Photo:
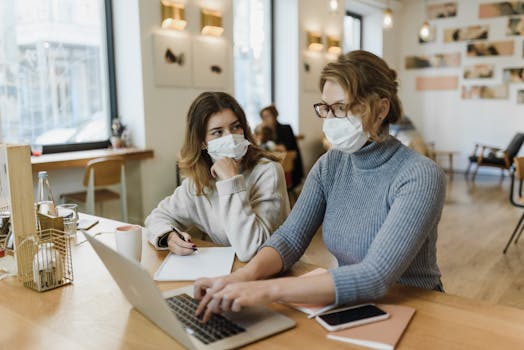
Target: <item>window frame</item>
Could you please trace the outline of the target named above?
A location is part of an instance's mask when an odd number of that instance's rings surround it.
[[[105,16],[104,20],[106,36],[106,42],[108,85],[109,121],[110,124],[114,119],[118,117],[117,90],[116,79],[116,71],[114,49],[113,13],[112,8],[112,0],[104,0],[104,10]],[[53,144],[43,145],[42,150],[42,154],[58,153],[96,149],[102,149],[107,148],[111,145],[109,135],[107,135],[107,140],[91,142]]]
[[[359,20],[360,23],[359,27],[360,31],[359,40],[360,38],[359,48],[357,48],[361,50],[363,46],[364,31],[363,30],[363,16],[360,14],[347,10],[346,11],[345,15]]]

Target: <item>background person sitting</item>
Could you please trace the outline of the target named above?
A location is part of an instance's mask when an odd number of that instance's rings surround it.
[[[291,176],[291,183],[289,189],[293,189],[299,185],[304,175],[303,163],[296,139],[296,138],[290,125],[285,124],[281,124],[277,121],[278,111],[274,105],[270,105],[260,110],[260,116],[262,120],[262,127],[269,127],[273,134],[272,138],[277,145],[282,145],[287,151],[296,151],[297,154],[293,164],[293,170]]]

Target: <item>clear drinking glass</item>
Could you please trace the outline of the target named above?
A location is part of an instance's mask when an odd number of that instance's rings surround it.
[[[77,209],[78,205],[73,203],[67,203],[65,204],[61,204],[56,206],[58,212],[58,216],[63,217],[64,225],[64,231],[68,237],[76,237],[78,217],[78,211]]]

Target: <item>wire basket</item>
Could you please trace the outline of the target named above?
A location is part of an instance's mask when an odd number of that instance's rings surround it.
[[[55,229],[48,229],[41,231],[36,235],[30,236],[25,239],[17,246],[18,269],[18,276],[23,285],[27,287],[41,292],[52,289],[71,283],[73,280],[73,270],[71,252],[71,239],[62,231]]]

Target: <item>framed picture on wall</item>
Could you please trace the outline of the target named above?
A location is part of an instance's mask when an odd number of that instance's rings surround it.
[[[503,71],[503,82],[512,83],[524,83],[524,67],[518,67],[516,68],[504,68]]]
[[[448,43],[451,42],[457,42],[471,40],[479,40],[488,38],[489,26],[487,25],[477,25],[460,28],[449,28],[444,30],[444,42]]]
[[[321,71],[326,63],[324,56],[319,52],[305,52],[303,56],[303,65],[302,70],[304,79],[303,82],[303,87],[304,91],[319,92],[319,85],[320,75]]]
[[[174,86],[187,87],[192,86],[192,72],[191,67],[192,63],[190,38],[185,33],[181,33],[169,31],[161,31],[153,34],[153,38],[154,48],[153,47],[155,80],[156,84],[160,86]]]
[[[429,19],[435,19],[453,17],[457,17],[457,2],[448,2],[444,3],[431,4],[427,5],[427,13]]]
[[[227,79],[227,46],[223,38],[201,37],[196,37],[193,41],[193,55],[194,59],[193,72],[193,78],[194,86],[204,88],[224,89],[226,87]]]
[[[423,55],[421,56],[409,56],[405,57],[405,68],[408,69],[435,68],[460,67],[460,53],[449,53],[447,54],[436,54],[428,56]]]
[[[464,67],[464,71],[463,78],[466,79],[489,79],[494,77],[494,65],[492,64],[475,64],[477,65],[466,66]]]
[[[505,84],[501,85],[491,85],[493,86],[486,85],[482,85],[462,86],[462,99],[508,99],[508,86]]]
[[[468,43],[467,48],[467,56],[473,57],[490,56],[508,56],[513,55],[514,51],[514,41],[498,41],[496,42],[482,42]]]
[[[524,90],[518,90],[517,93],[517,104],[524,104]]]
[[[491,18],[495,17],[517,15],[524,14],[524,1],[504,1],[502,2],[498,2],[479,4],[479,18]]]
[[[511,36],[517,36],[524,35],[524,16],[520,16],[518,17],[512,17],[508,18],[506,29],[506,35]]]

